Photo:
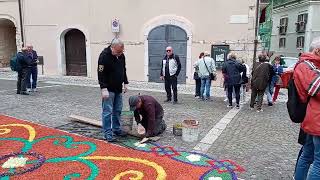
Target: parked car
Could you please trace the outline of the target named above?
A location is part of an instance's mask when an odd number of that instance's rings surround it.
[[[286,63],[282,66],[284,66],[284,72],[288,71],[293,70],[294,66],[295,66],[299,59],[295,57],[281,57],[281,61],[283,61]]]

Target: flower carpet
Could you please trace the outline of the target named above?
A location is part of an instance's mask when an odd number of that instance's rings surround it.
[[[72,134],[62,131],[10,117],[6,116],[0,115],[0,180],[19,179],[81,179],[105,179],[120,180],[124,179],[136,180],[145,179],[149,180],[154,179],[160,180],[165,179],[192,180],[196,179],[211,180],[237,179],[237,173],[242,173],[244,169],[231,160],[217,160],[200,153],[182,151],[178,151],[169,146],[164,147],[158,144],[151,143],[141,144],[137,144],[137,140],[129,139],[123,143],[124,147],[103,141]]]

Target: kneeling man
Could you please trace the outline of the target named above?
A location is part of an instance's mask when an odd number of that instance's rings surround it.
[[[129,99],[130,110],[135,112],[134,113],[135,119],[138,124],[141,123],[141,124],[146,130],[145,138],[146,137],[151,137],[156,136],[164,132],[166,128],[166,125],[163,119],[164,112],[162,107],[153,97],[145,95],[141,95],[143,96],[131,96]],[[142,120],[140,116],[140,114],[142,116]]]

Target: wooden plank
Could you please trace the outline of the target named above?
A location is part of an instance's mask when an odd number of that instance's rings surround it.
[[[93,125],[98,127],[102,127],[102,122],[94,119],[87,118],[82,116],[74,115],[70,115],[69,118],[71,118],[71,121],[83,123]]]
[[[102,127],[102,122],[97,120],[81,116],[77,115],[70,115],[69,118],[71,118],[71,121],[76,122],[88,124],[99,127]],[[144,136],[139,134],[134,130],[133,130],[129,132],[126,132],[131,136],[137,137],[139,138],[143,138]],[[153,137],[150,137],[149,139],[150,141],[154,141],[154,142],[159,140],[161,138],[157,136]]]

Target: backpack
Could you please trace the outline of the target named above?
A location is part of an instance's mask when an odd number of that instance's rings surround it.
[[[22,68],[20,63],[19,62],[19,57],[18,57],[19,55],[17,54],[13,56],[10,61],[10,66],[12,71],[16,71],[17,72],[21,70]]]
[[[305,103],[301,102],[300,98],[299,97],[298,91],[294,82],[293,75],[292,75],[288,83],[288,95],[287,108],[291,121],[295,123],[302,123],[305,117],[308,103],[309,103],[311,96],[308,96],[307,102]],[[296,66],[297,67],[298,63]]]

